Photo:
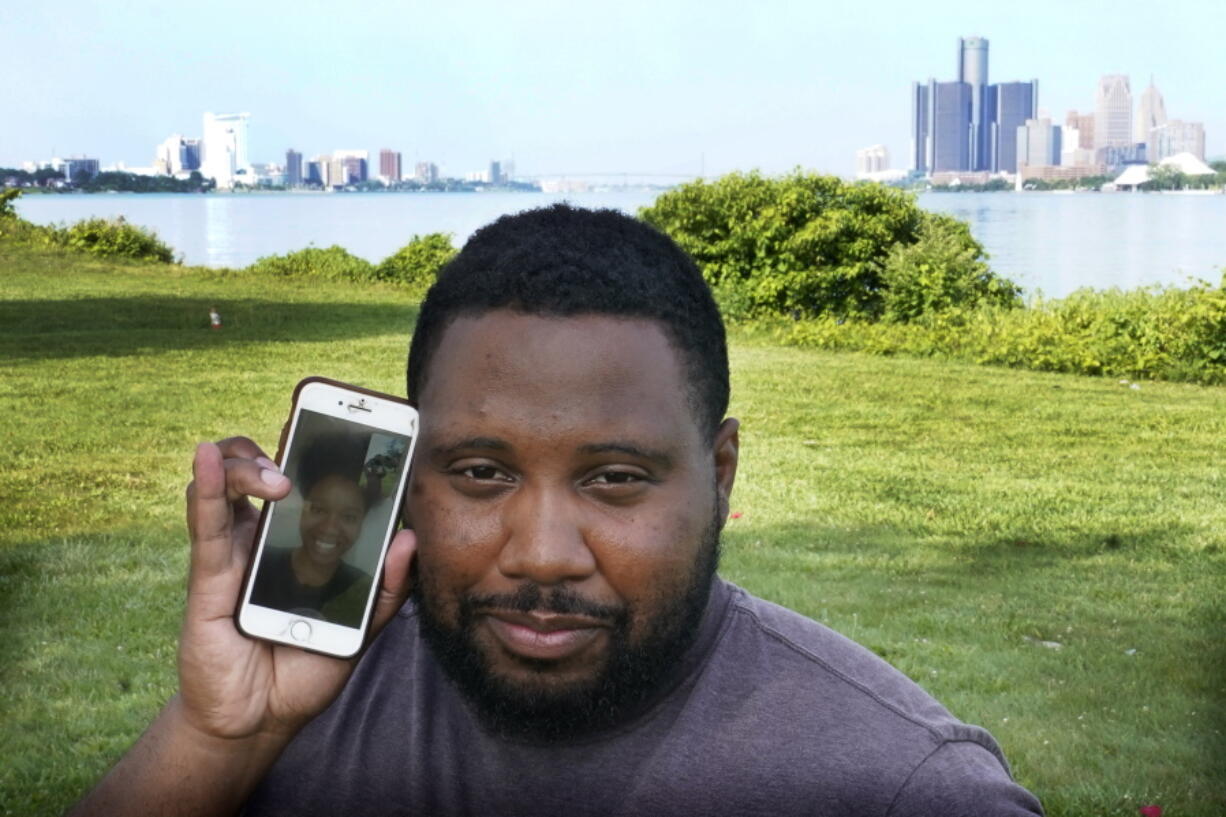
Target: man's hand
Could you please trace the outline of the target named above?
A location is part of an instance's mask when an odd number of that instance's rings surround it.
[[[245,637],[237,629],[234,616],[260,516],[249,497],[275,501],[289,494],[290,483],[252,440],[238,437],[197,446],[193,467],[194,479],[187,489],[187,523],[191,541],[191,561],[185,617],[180,638],[178,666],[180,691],[141,739],[77,808],[77,813],[104,814],[144,813],[213,814],[234,810],[242,802],[291,738],[338,695],[359,659],[340,660]],[[402,531],[394,538],[385,561],[384,576],[371,623],[377,633],[407,599],[409,567],[417,542],[411,531]]]
[[[277,500],[289,493],[290,482],[251,440],[240,437],[198,446],[194,464],[194,480],[187,488],[187,519],[192,545],[187,607],[179,651],[180,694],[185,716],[194,727],[211,736],[242,739],[256,734],[291,735],[335,699],[357,661],[330,658],[291,647],[246,638],[236,628],[234,616],[260,515],[248,497]],[[414,546],[413,534],[402,531],[395,540],[386,561],[385,575],[373,620],[374,629],[380,629],[404,602],[408,591],[408,565]]]

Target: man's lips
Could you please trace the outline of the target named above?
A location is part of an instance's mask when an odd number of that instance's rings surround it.
[[[523,657],[544,660],[559,660],[576,654],[593,642],[609,626],[605,622],[587,617],[544,613],[525,613],[510,611],[494,610],[484,614],[483,618],[496,639],[511,653]]]

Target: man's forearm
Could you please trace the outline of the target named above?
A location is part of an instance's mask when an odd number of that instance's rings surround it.
[[[220,738],[207,735],[193,728],[183,716],[180,700],[177,695],[166,706],[146,731],[101,781],[68,814],[72,817],[158,814],[179,817],[232,814],[236,812],[287,744],[289,738],[262,735],[241,739]]]

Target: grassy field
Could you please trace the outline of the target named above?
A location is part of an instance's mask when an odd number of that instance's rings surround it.
[[[1051,815],[1134,815],[1139,805],[1161,804],[1170,816],[1226,813],[1226,457],[1226,389],[1037,374],[967,365],[777,348],[740,336],[733,341],[733,412],[743,420],[743,464],[726,541],[724,574],[753,591],[824,621],[894,662],[966,720],[986,725],[1001,741],[1019,779],[1041,797]],[[403,363],[415,307],[391,287],[272,281],[234,273],[115,263],[0,246],[0,634],[0,815],[53,814],[75,799],[135,737],[174,688],[174,656],[186,562],[181,496],[195,442],[243,432],[272,447],[296,380],[318,373],[390,391],[403,391]],[[220,332],[207,329],[209,305],[216,303],[226,324]]]

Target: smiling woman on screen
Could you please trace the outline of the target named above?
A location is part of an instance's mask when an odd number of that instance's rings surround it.
[[[300,545],[292,548],[266,547],[251,598],[253,603],[356,627],[373,577],[343,560],[359,538],[368,509],[380,498],[379,481],[372,469],[364,466],[363,459],[369,440],[344,434],[331,434],[318,437],[305,452],[296,472],[296,485],[304,500],[299,522]]]

